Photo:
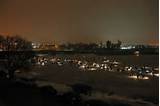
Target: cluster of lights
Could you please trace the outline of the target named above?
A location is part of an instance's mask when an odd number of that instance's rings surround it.
[[[122,46],[121,49],[124,50],[134,49],[136,47],[134,46]]]
[[[111,71],[115,70],[111,68],[115,68],[118,67],[118,66],[120,63],[116,61],[111,62],[110,60],[105,60],[101,63],[98,63],[94,62],[91,64],[87,63],[89,64],[84,63],[86,64],[79,64],[79,68],[84,70],[87,71],[87,70],[90,71]]]
[[[137,79],[148,80],[150,78],[146,76],[142,77],[141,76],[139,77],[135,75],[131,76],[129,76],[127,77],[133,79]]]
[[[32,47],[33,49],[37,49],[40,48],[40,43],[32,43]]]
[[[40,57],[38,58],[37,59],[37,64],[43,66],[44,66],[50,63],[55,64],[59,65],[57,66],[62,66],[66,63],[71,63],[76,65],[74,66],[77,66],[80,70],[81,71],[110,71],[114,72],[116,71],[120,72],[124,71],[130,73],[130,76],[129,74],[128,78],[137,79],[149,79],[149,76],[152,76],[159,77],[159,73],[154,73],[159,71],[159,68],[145,67],[142,68],[140,67],[137,68],[130,66],[121,67],[121,63],[117,61],[113,60],[115,61],[108,60],[106,59],[104,60],[100,63],[92,62],[92,63],[85,60],[82,61],[77,59],[64,59],[52,57],[48,58]]]

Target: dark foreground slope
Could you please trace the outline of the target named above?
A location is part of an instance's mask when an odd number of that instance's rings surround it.
[[[139,100],[134,100],[127,98],[124,99],[112,94],[112,93],[107,94],[108,99],[109,100],[105,101],[98,99],[93,98],[91,97],[95,94],[92,94],[92,88],[86,85],[81,84],[77,84],[70,86],[73,89],[67,92],[61,93],[59,93],[56,88],[55,90],[52,86],[46,85],[42,86],[38,86],[33,80],[19,79],[17,80],[12,81],[8,80],[0,80],[0,106],[156,106],[156,104],[146,102]]]

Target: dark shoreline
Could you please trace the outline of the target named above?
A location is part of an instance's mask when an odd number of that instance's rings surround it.
[[[65,50],[67,51],[63,50],[56,51],[54,50],[36,50],[30,51],[32,50],[28,51],[9,51],[11,52],[5,51],[0,51],[0,57],[2,57],[9,53],[10,54],[20,54],[25,53],[29,55],[33,55],[36,54],[34,55],[43,54],[55,55],[58,54],[72,54],[70,55],[75,54],[88,54],[103,55],[135,55],[135,52],[138,51],[139,51],[139,54],[142,55],[159,55],[159,52],[157,48],[143,49],[132,49],[128,50],[116,49],[107,49],[103,48],[105,49],[101,48],[103,49],[93,50],[77,50],[73,51]]]
[[[113,49],[107,49],[91,50],[83,50],[69,51],[70,50],[66,51],[62,50],[62,51],[46,50],[43,50],[33,51],[37,54],[88,54],[103,55],[135,55],[135,51],[139,51],[140,53],[140,55],[159,55],[159,51],[158,50],[154,48],[155,49],[133,49],[129,50]]]

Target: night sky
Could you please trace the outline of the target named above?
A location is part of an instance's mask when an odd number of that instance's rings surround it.
[[[68,42],[96,42],[110,40],[115,41],[120,40],[127,43],[146,43],[153,44],[158,43],[158,39],[159,35],[158,30],[158,0],[0,0],[0,33],[3,34],[15,35],[17,34],[27,39],[33,41],[44,42],[52,41],[61,43]]]

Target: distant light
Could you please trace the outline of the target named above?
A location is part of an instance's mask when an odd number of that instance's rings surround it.
[[[45,64],[43,61],[41,65],[44,66]]]
[[[121,64],[119,62],[115,61],[112,63],[116,65]]]
[[[62,66],[62,63],[61,62],[57,62],[58,65],[61,66]]]
[[[135,76],[128,76],[128,78],[137,79],[137,76],[133,75]]]
[[[135,75],[131,76],[128,76],[128,78],[137,79],[146,80],[150,78],[148,77],[138,77]]]
[[[103,67],[100,67],[100,69],[103,69]]]
[[[159,74],[154,74],[154,76],[159,77]]]
[[[134,54],[137,56],[139,56],[140,52],[139,51],[135,51]]]
[[[158,71],[160,69],[158,68],[154,68],[155,71]]]
[[[103,61],[103,63],[108,63],[109,61],[110,60],[107,60]]]
[[[141,79],[145,79],[145,80],[150,78],[148,77],[144,77]]]
[[[33,47],[32,45],[33,49],[36,49],[38,47],[34,45]]]
[[[87,70],[94,71],[98,69],[95,68],[90,68]]]
[[[133,49],[130,47],[121,47],[122,50]]]
[[[125,50],[134,49],[136,47],[134,46],[123,46],[119,49]]]
[[[98,64],[95,66],[98,68],[101,66]]]
[[[135,54],[139,54],[140,52],[139,51],[135,51]]]
[[[85,65],[83,65],[78,68],[82,69],[85,69]]]
[[[131,71],[132,69],[132,67],[130,67],[129,66],[128,71]]]
[[[148,73],[151,71],[147,70],[145,71]]]
[[[152,71],[151,73],[147,73],[147,75],[153,76],[153,75]]]

